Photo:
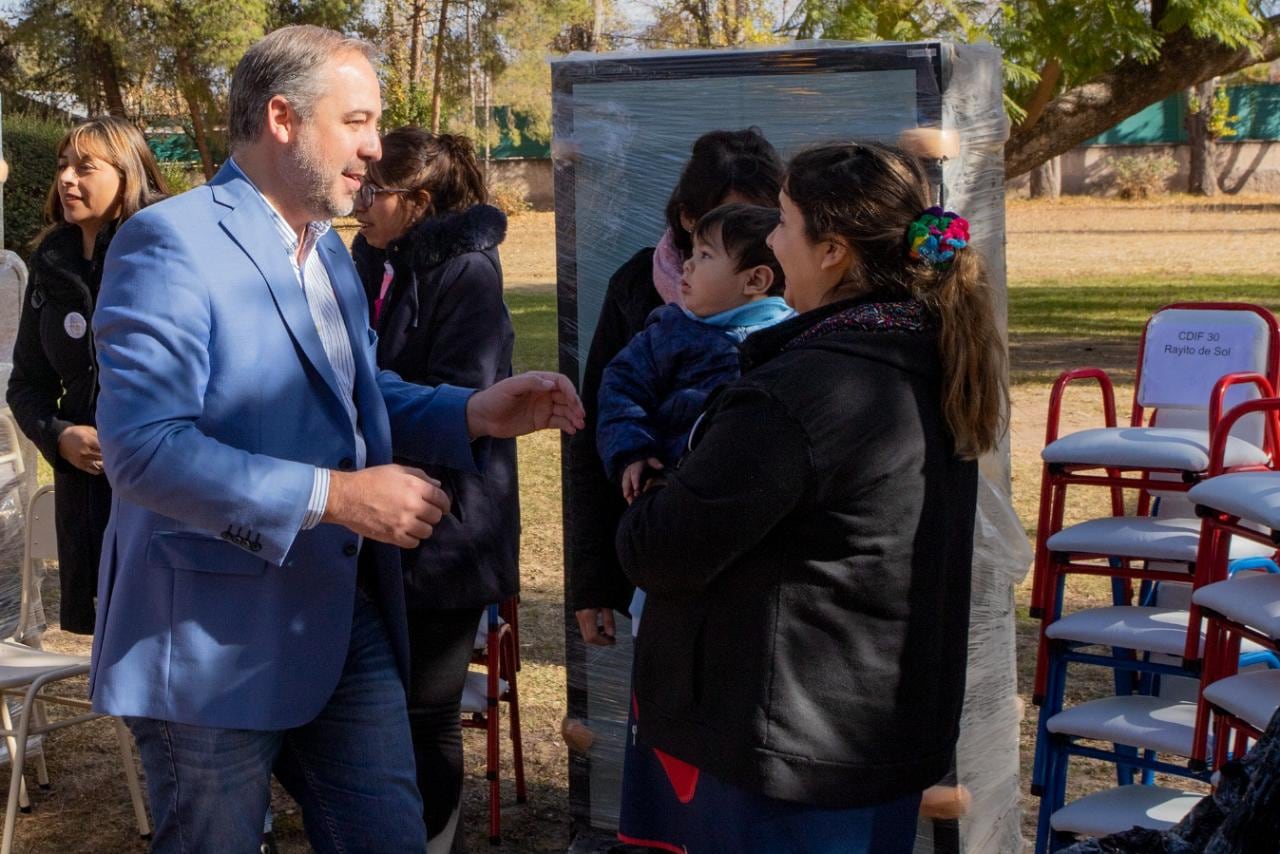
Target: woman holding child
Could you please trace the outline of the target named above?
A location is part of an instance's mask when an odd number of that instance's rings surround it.
[[[656,247],[641,250],[615,272],[609,283],[579,389],[586,412],[587,425],[570,440],[568,470],[571,483],[566,521],[572,546],[566,595],[576,615],[582,637],[588,644],[612,645],[615,631],[614,611],[628,612],[634,588],[620,568],[614,544],[618,521],[627,505],[617,484],[606,475],[597,446],[598,398],[605,366],[643,329],[652,311],[665,304],[681,305],[682,267],[693,251],[692,233],[699,219],[717,206],[737,202],[776,208],[783,166],[774,148],[755,127],[736,131],[713,131],[698,137],[665,210],[667,229]]]
[[[681,467],[651,479],[623,517],[616,542],[624,570],[648,595],[634,674],[639,742],[656,749],[672,783],[662,798],[624,799],[624,824],[647,828],[642,843],[673,851],[910,852],[921,792],[946,774],[957,739],[963,693],[978,455],[995,446],[1006,419],[1003,355],[981,259],[969,248],[965,220],[932,208],[921,165],[901,151],[876,145],[834,144],[801,153],[788,166],[781,194],[781,221],[768,240],[786,277],[786,300],[800,315],[751,336],[743,344],[743,377],[713,393]]]
[[[367,180],[358,195],[355,215],[362,228],[351,249],[369,299],[371,324],[379,335],[377,364],[415,383],[484,389],[511,375],[514,331],[505,303],[498,247],[506,235],[506,215],[488,204],[485,183],[469,139],[405,126],[382,137],[383,158],[369,164]],[[460,849],[459,812],[463,776],[460,701],[483,606],[513,597],[518,591],[519,513],[515,439],[494,439],[483,475],[470,475],[443,468],[427,468],[450,496],[452,509],[426,541],[402,554],[410,641],[409,715],[430,854]]]

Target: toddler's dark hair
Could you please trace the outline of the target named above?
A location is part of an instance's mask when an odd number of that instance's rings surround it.
[[[773,273],[773,284],[768,293],[772,296],[780,296],[785,290],[785,279],[781,266],[766,241],[780,220],[779,209],[738,203],[720,205],[698,219],[693,235],[694,239],[706,242],[716,239],[735,262],[738,271],[761,265],[769,267]]]

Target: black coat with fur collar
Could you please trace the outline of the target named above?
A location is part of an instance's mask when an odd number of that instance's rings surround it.
[[[369,300],[371,321],[387,260],[395,272],[375,329],[379,336],[377,355],[379,367],[392,370],[408,381],[428,385],[444,384],[483,389],[511,375],[514,331],[503,297],[503,279],[497,248],[506,235],[506,216],[494,207],[479,204],[467,210],[425,220],[384,250],[372,248],[358,235],[351,249]],[[432,466],[426,472],[442,482],[452,501],[452,510],[418,548],[402,552],[408,607],[416,611],[475,607],[504,599],[518,592],[519,510],[515,440],[493,440],[484,473],[472,475]]]

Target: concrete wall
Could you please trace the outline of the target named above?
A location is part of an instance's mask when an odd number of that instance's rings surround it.
[[[1172,156],[1178,165],[1177,172],[1168,179],[1167,186],[1170,192],[1184,192],[1187,187],[1189,146],[1177,145],[1098,145],[1078,147],[1061,156],[1062,194],[1067,195],[1109,195],[1113,193],[1113,174],[1109,164],[1112,158],[1130,156],[1147,157]],[[1248,141],[1235,143],[1220,141],[1216,149],[1219,172],[1219,188],[1225,193],[1280,194],[1280,141]],[[1007,183],[1009,195],[1026,196],[1029,192],[1029,175],[1023,175]]]
[[[505,159],[491,161],[488,179],[491,187],[497,184],[507,184],[522,190],[526,199],[535,210],[551,210],[554,206],[554,192],[552,162],[550,159]]]

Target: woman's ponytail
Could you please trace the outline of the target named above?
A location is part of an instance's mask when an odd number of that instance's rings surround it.
[[[457,189],[459,198],[454,204],[454,208],[464,208],[487,202],[488,196],[485,178],[477,160],[473,142],[466,136],[454,134],[442,134],[437,138],[447,152],[452,163],[453,178],[452,182]]]
[[[924,276],[916,293],[932,310],[939,322],[939,346],[944,378],[942,401],[944,416],[955,440],[957,454],[964,458],[974,458],[996,447],[1007,425],[1009,409],[1006,373],[1006,351],[995,321],[994,293],[988,283],[981,257],[969,248],[957,252],[951,263]]]
[[[462,211],[487,201],[488,197],[484,175],[477,161],[474,145],[468,137],[455,134],[434,134],[415,126],[406,126],[387,133],[382,139],[383,156],[369,166],[371,177],[381,186],[425,191],[430,194],[430,217]]]

